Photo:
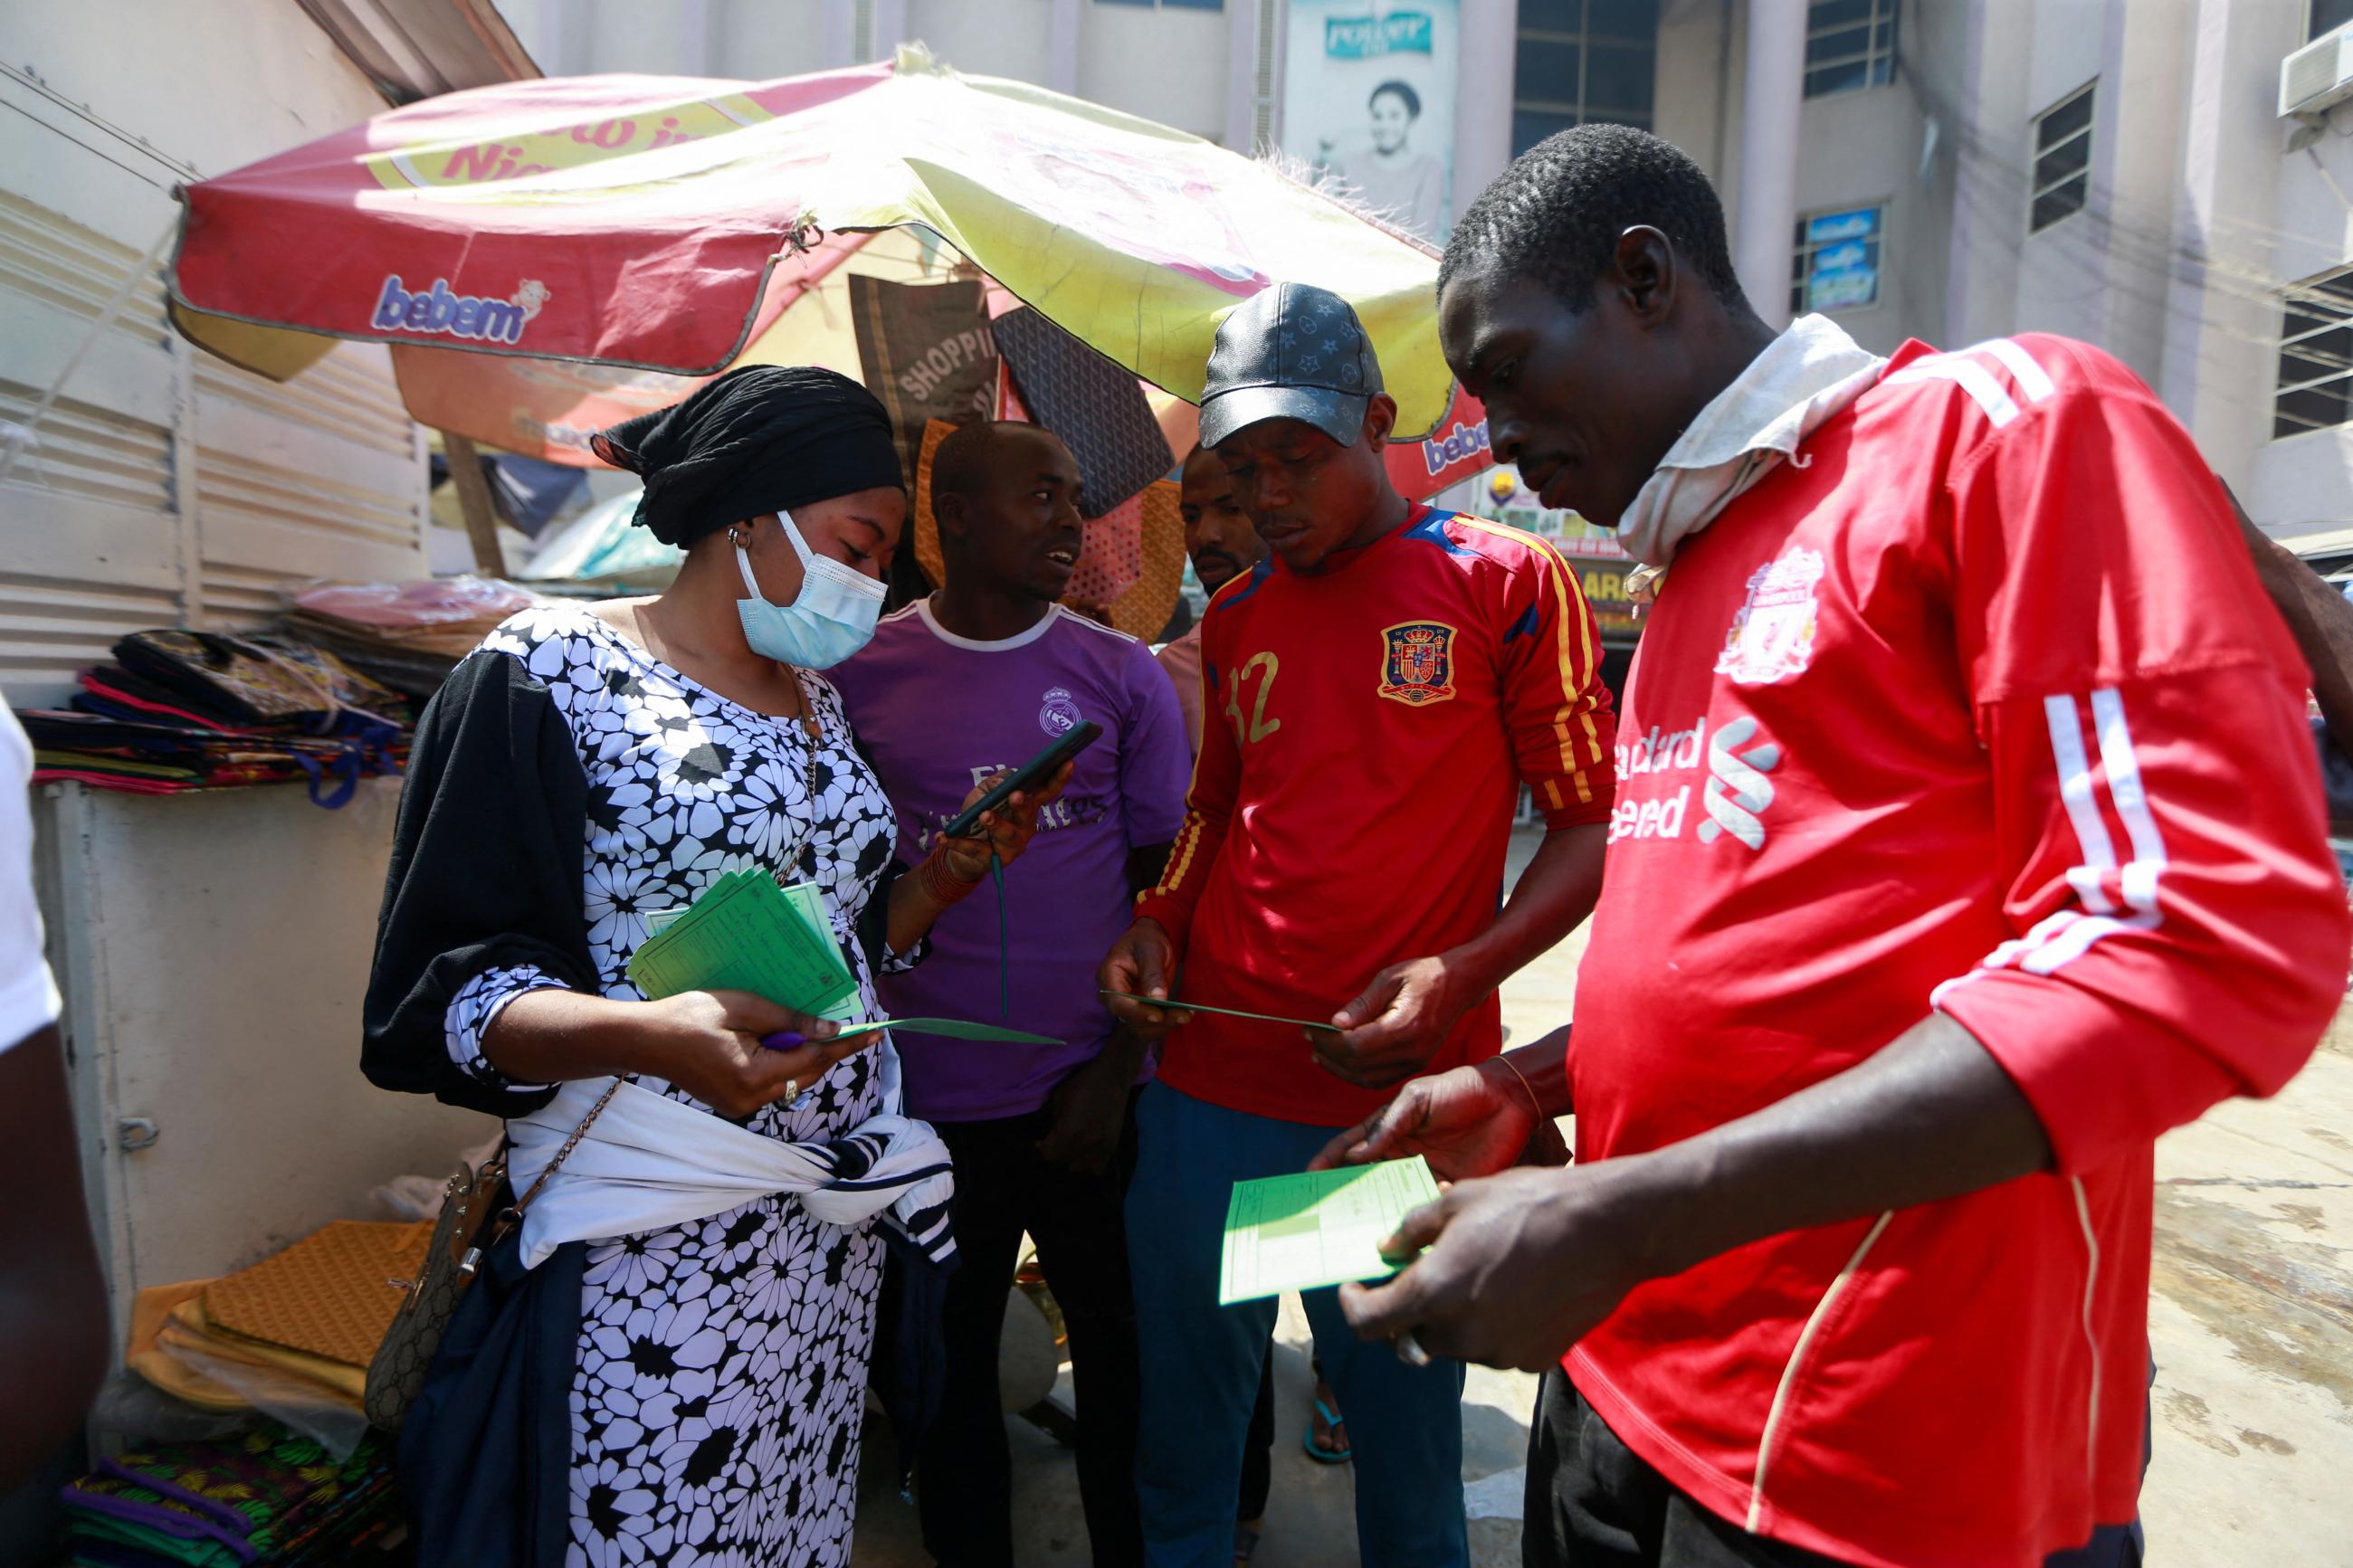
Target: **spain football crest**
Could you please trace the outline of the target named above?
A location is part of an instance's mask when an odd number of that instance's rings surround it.
[[[1451,700],[1458,694],[1452,678],[1451,645],[1457,628],[1442,623],[1413,622],[1388,626],[1383,630],[1384,648],[1383,675],[1378,696],[1417,707]]]

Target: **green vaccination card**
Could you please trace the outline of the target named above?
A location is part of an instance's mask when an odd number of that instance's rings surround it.
[[[1438,1186],[1424,1157],[1234,1183],[1224,1232],[1219,1305],[1388,1277],[1396,1268],[1380,1256],[1379,1246],[1412,1211],[1439,1197]]]

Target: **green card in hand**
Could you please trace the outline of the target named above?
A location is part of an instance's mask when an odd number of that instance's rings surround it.
[[[1204,1005],[1171,998],[1158,998],[1099,989],[1099,995],[1106,999],[1124,999],[1167,1010],[1209,1014],[1243,1019],[1294,1026],[1305,1030],[1318,1030],[1332,1033],[1340,1032],[1327,1020],[1304,1020],[1222,1007]]]
[[[765,870],[741,869],[722,874],[684,912],[664,911],[648,921],[659,928],[633,953],[628,976],[647,996],[657,999],[692,990],[744,990],[790,1009],[822,1016],[856,994],[857,984],[834,937],[820,892],[809,884],[784,889]]]
[[[937,1017],[908,1017],[846,1025],[832,1038],[848,1039],[885,1029],[966,1039],[1039,1045],[1060,1045],[1065,1043],[1056,1038],[999,1026]]]
[[[1379,1246],[1413,1210],[1439,1197],[1438,1186],[1424,1157],[1234,1183],[1225,1229],[1219,1293],[1220,1306],[1271,1296],[1287,1289],[1305,1290],[1387,1277],[1396,1269],[1379,1255]]]
[[[692,990],[741,989],[804,1014],[836,1019],[845,1026],[834,1038],[852,1038],[894,1027],[922,1034],[1005,1043],[1059,1045],[1060,1041],[1036,1034],[953,1019],[922,1018],[851,1022],[860,1004],[857,984],[834,938],[824,894],[809,882],[782,888],[765,871],[743,868],[720,875],[686,910],[657,911],[645,917],[651,934],[631,957],[629,978],[651,999]]]

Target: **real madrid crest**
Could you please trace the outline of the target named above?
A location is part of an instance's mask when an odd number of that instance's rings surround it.
[[[1821,555],[1814,552],[1797,548],[1753,573],[1747,582],[1747,596],[1736,616],[1715,670],[1739,684],[1770,684],[1801,674],[1810,662],[1818,624],[1816,588],[1825,570]]]
[[[1458,692],[1452,679],[1451,645],[1457,628],[1444,623],[1409,622],[1386,627],[1383,632],[1383,667],[1378,696],[1417,707],[1454,699]]]
[[[1055,687],[1044,692],[1039,718],[1041,730],[1050,736],[1060,737],[1075,729],[1082,721],[1082,716],[1072,695],[1066,688]]]

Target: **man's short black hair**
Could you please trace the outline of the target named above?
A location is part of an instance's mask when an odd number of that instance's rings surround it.
[[[1405,80],[1392,79],[1382,82],[1373,89],[1367,100],[1368,109],[1384,94],[1394,94],[1399,98],[1407,109],[1409,119],[1418,119],[1422,111],[1421,100],[1416,89]]]
[[[977,493],[987,482],[989,457],[1002,435],[1010,430],[1051,435],[1029,421],[977,421],[959,426],[942,440],[933,456],[930,492],[935,505],[938,498],[951,494],[970,498]]]
[[[1721,202],[1702,169],[1672,143],[1641,130],[1613,124],[1588,124],[1553,134],[1522,155],[1478,197],[1452,230],[1437,279],[1440,294],[1457,272],[1472,266],[1493,266],[1541,281],[1573,310],[1585,310],[1594,300],[1596,280],[1611,266],[1618,238],[1632,226],[1654,226],[1669,238],[1680,261],[1728,306],[1746,304],[1730,255]]]

